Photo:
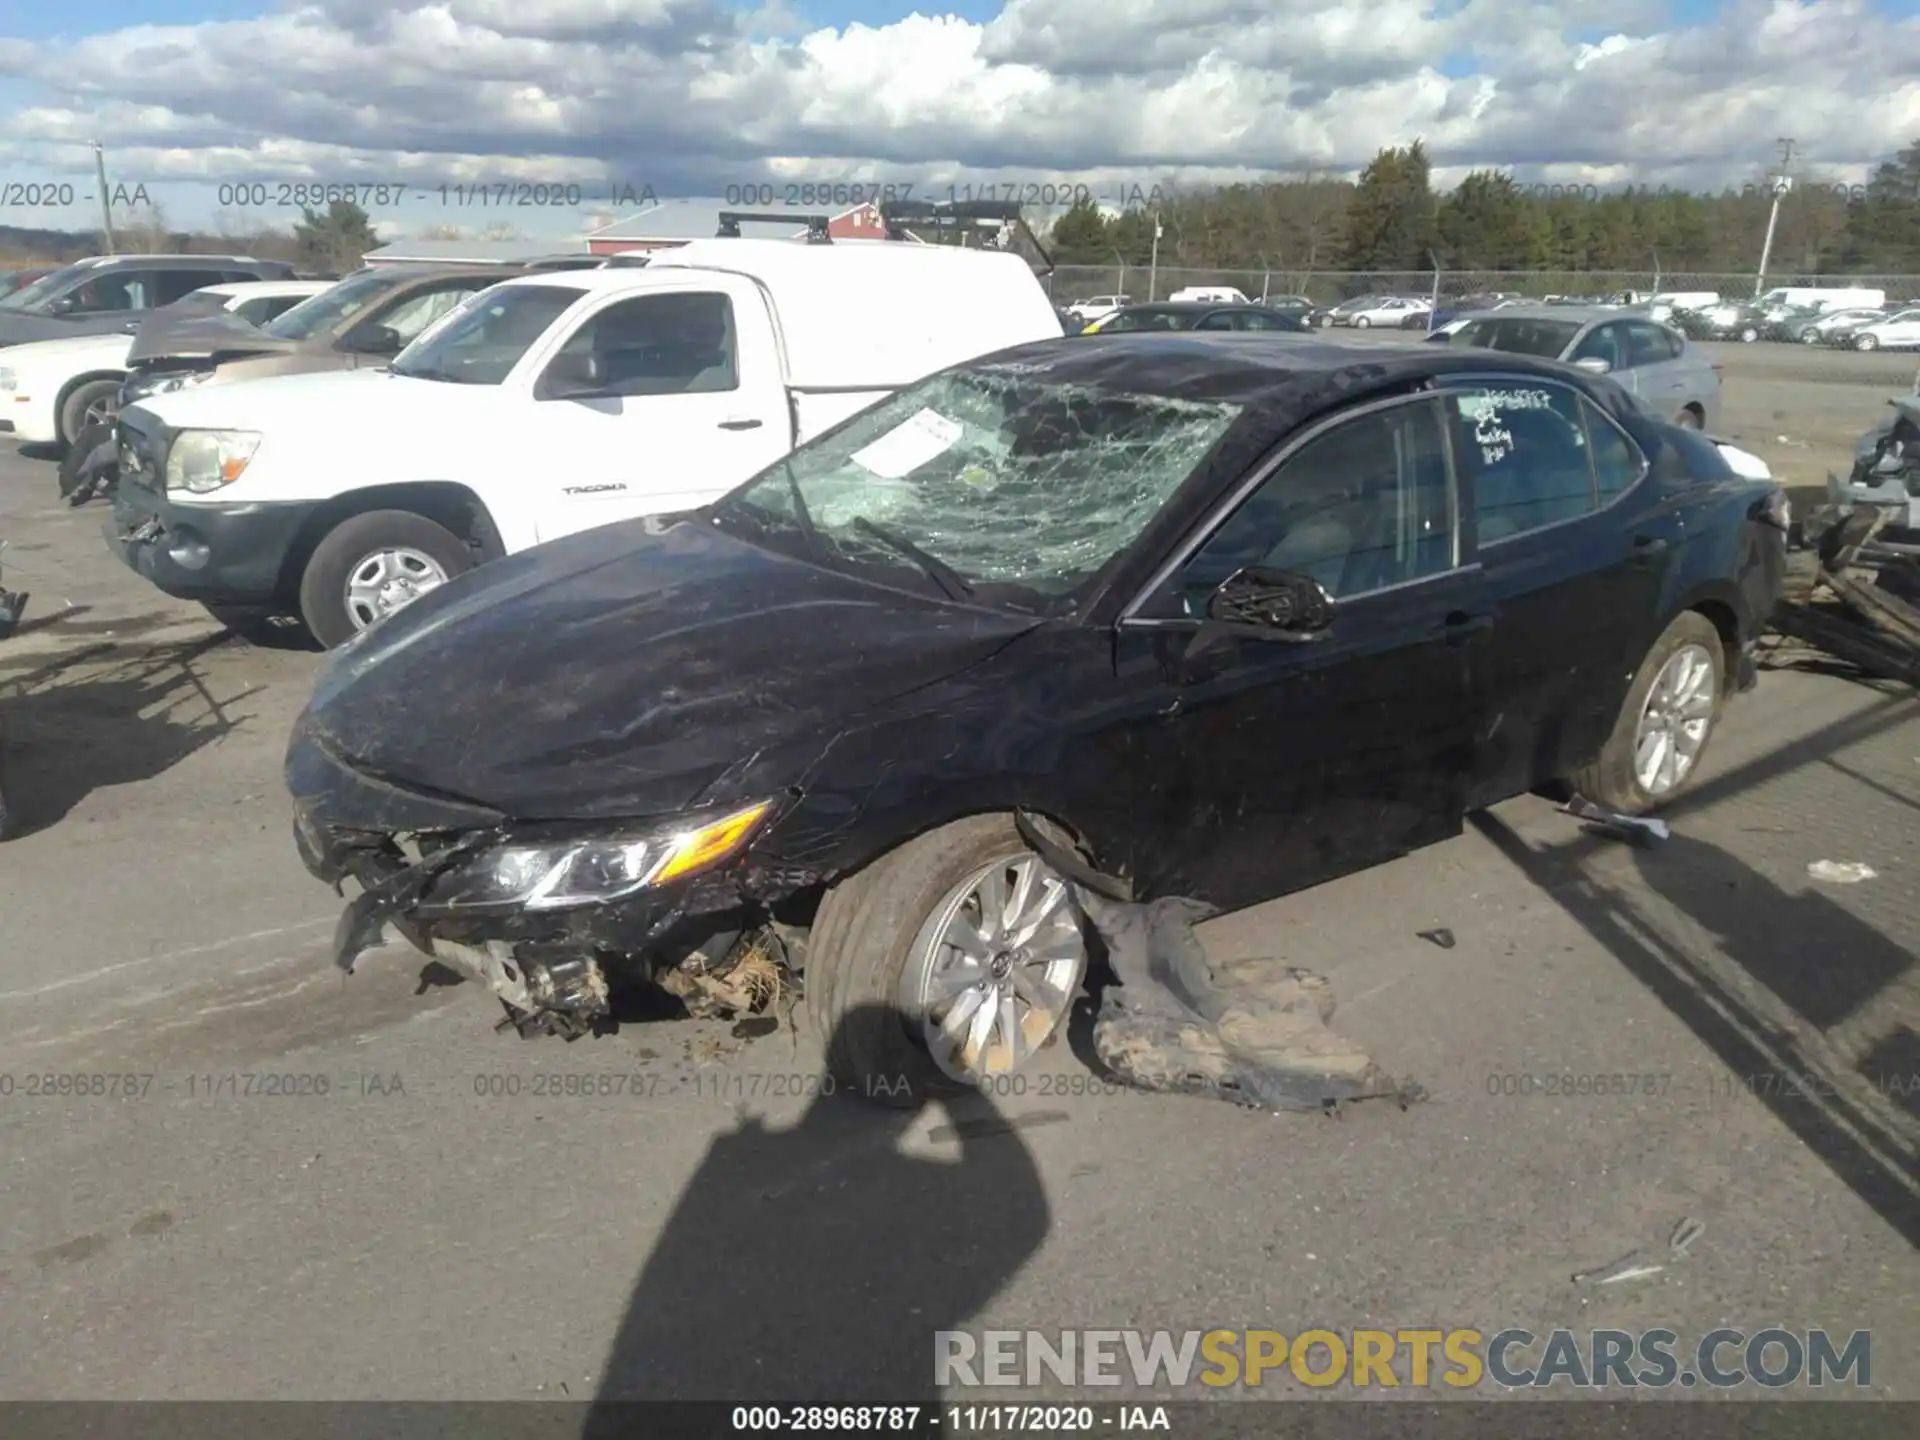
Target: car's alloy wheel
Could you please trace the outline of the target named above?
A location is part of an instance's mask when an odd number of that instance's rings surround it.
[[[948,1077],[970,1084],[1015,1071],[1052,1036],[1067,1016],[1085,973],[1088,951],[1067,883],[1032,852],[991,860],[950,889],[922,927],[903,970],[899,1002],[902,1013],[915,1019],[929,1055]]]
[[[1706,741],[1718,700],[1718,672],[1712,655],[1703,645],[1688,643],[1673,653],[1660,670],[1642,708],[1635,735],[1635,779],[1648,795],[1661,799],[1685,783]]]
[[[1759,332],[1756,328],[1749,326],[1740,331],[1739,338],[1744,343],[1753,343],[1759,339]]]
[[[1725,696],[1726,642],[1714,624],[1698,611],[1687,611],[1677,615],[1651,646],[1623,700],[1611,733],[1592,762],[1568,774],[1565,781],[1584,797],[1619,813],[1640,814],[1655,810],[1675,799],[1695,780]]]
[[[1879,347],[1877,338],[1869,334],[1863,334],[1856,337],[1854,341],[1855,348],[1861,351],[1871,351]]]
[[[1808,344],[1818,344],[1822,336],[1815,332],[1810,330],[1802,333],[1800,337],[1801,343]]]
[[[1369,328],[1371,323],[1368,317],[1364,316],[1359,316],[1354,319],[1353,324],[1355,328]]]
[[[450,579],[439,563],[419,550],[402,547],[380,550],[366,556],[349,573],[344,589],[344,608],[356,631],[365,629]]]
[[[76,387],[62,402],[58,418],[58,439],[63,446],[71,447],[89,426],[110,424],[117,413],[120,380],[95,380]]]
[[[1704,427],[1700,416],[1690,409],[1682,409],[1675,416],[1674,423],[1679,427],[1692,430],[1699,430]]]

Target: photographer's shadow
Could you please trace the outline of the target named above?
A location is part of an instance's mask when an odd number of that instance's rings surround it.
[[[771,1131],[754,1118],[716,1140],[685,1189],[637,1279],[623,1323],[608,1356],[585,1432],[590,1439],[635,1433],[639,1417],[621,1413],[615,1402],[645,1400],[923,1405],[922,1420],[939,1398],[934,1382],[935,1331],[961,1328],[1035,1255],[1050,1226],[1041,1180],[1027,1146],[984,1094],[918,1095],[891,1108],[841,1091],[814,1099],[794,1127]],[[932,1121],[942,1149],[957,1144],[958,1158],[906,1154],[901,1144]]]

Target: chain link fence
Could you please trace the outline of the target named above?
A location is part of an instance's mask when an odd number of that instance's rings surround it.
[[[1057,305],[1095,296],[1127,295],[1133,304],[1167,299],[1178,290],[1202,287],[1235,289],[1251,298],[1292,294],[1326,305],[1368,294],[1423,296],[1440,302],[1496,292],[1543,300],[1559,297],[1599,298],[1629,292],[1636,294],[1711,292],[1730,302],[1750,301],[1756,293],[1754,273],[1714,273],[1638,271],[1355,271],[1283,269],[1240,269],[1131,265],[1117,261],[1111,266],[1060,265],[1048,280]],[[1888,304],[1920,303],[1920,275],[1805,275],[1781,273],[1769,276],[1763,290],[1786,286],[1883,290]]]

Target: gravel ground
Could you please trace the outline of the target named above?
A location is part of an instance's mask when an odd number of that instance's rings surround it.
[[[495,1009],[400,948],[376,952],[346,981],[322,957],[338,904],[294,859],[277,766],[316,657],[222,640],[196,611],[147,590],[105,552],[98,513],[57,504],[50,464],[0,451],[0,522],[11,583],[27,585],[45,625],[0,647],[0,705],[11,777],[34,832],[0,849],[0,1328],[0,1398],[534,1398],[680,1385],[746,1399],[811,1390],[864,1399],[924,1392],[934,1328],[1449,1326],[1668,1326],[1690,1341],[1719,1325],[1874,1331],[1872,1395],[1920,1395],[1920,1017],[1911,939],[1920,929],[1920,728],[1911,697],[1806,673],[1770,673],[1731,709],[1698,793],[1673,813],[1674,840],[1650,852],[1589,839],[1541,800],[1512,801],[1434,850],[1205,926],[1215,957],[1264,956],[1326,972],[1342,1002],[1334,1023],[1432,1094],[1410,1109],[1360,1107],[1344,1120],[1256,1115],[1204,1100],[1104,1093],[1065,1044],[1014,1092],[945,1113],[890,1117],[862,1104],[809,1099],[811,1033],[740,1042],[719,1025],[655,1026],[573,1046],[495,1035]],[[1729,414],[1798,439],[1849,433],[1880,379],[1809,381],[1794,353],[1729,356]],[[1648,1279],[1583,1294],[1568,1277],[1666,1237],[1682,1215],[1707,1226],[1683,1263]],[[45,1075],[131,1075],[120,1097],[28,1094]],[[1814,859],[1870,861],[1878,878],[1850,887],[1810,882]],[[1631,1093],[1546,1094],[1560,1076],[1642,1076]],[[1454,930],[1452,950],[1416,938],[1433,925]]]

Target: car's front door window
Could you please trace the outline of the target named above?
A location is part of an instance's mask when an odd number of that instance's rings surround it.
[[[1568,356],[1568,360],[1576,362],[1585,359],[1599,359],[1606,362],[1610,371],[1619,371],[1630,367],[1627,347],[1622,343],[1619,324],[1602,324],[1587,334]]]
[[[618,302],[594,314],[566,341],[557,357],[593,356],[604,379],[601,391],[608,395],[636,396],[733,391],[739,386],[736,332],[730,297],[720,292],[682,292],[647,296]]]
[[[1238,569],[1256,566],[1294,571],[1313,577],[1338,599],[1421,579],[1454,568],[1457,553],[1452,491],[1445,447],[1434,402],[1423,398],[1350,419],[1307,441],[1237,508],[1180,570],[1176,588],[1156,609],[1168,615],[1202,616],[1213,589]]]
[[[65,308],[66,314],[83,315],[121,311],[140,311],[152,308],[155,289],[155,276],[150,272],[123,271],[90,278],[68,296],[72,303]]]

